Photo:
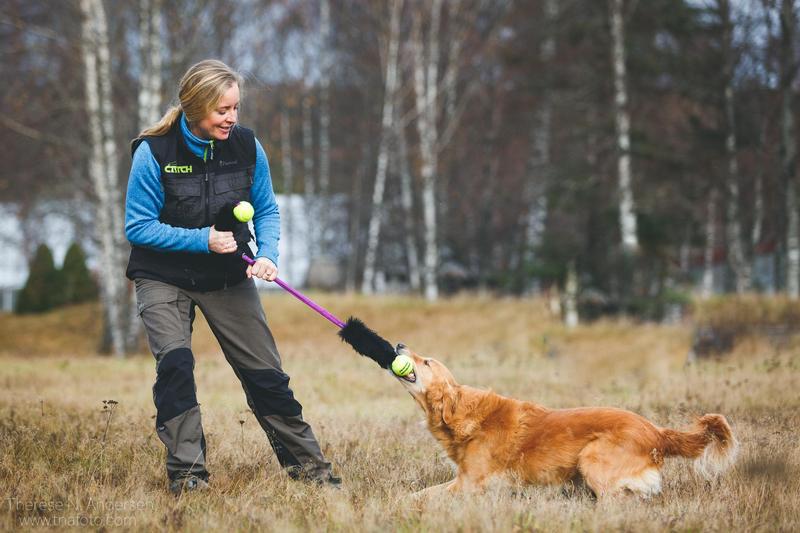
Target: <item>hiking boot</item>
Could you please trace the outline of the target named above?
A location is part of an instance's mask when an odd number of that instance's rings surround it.
[[[342,486],[342,479],[332,474],[328,474],[327,478],[324,478],[316,480],[319,485],[325,486],[339,490],[341,490]]]
[[[170,492],[175,495],[179,495],[183,492],[203,491],[209,488],[208,482],[194,475],[189,475],[187,476],[178,478],[172,481],[171,482],[169,488]]]

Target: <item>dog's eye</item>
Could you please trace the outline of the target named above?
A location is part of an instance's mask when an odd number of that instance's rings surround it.
[[[424,363],[426,366],[430,366],[430,360],[428,359],[427,358],[424,362]]]

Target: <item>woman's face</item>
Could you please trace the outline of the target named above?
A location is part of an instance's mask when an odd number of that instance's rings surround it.
[[[231,129],[237,121],[240,94],[239,89],[237,84],[232,84],[230,88],[225,91],[217,104],[206,117],[201,120],[191,129],[194,134],[203,139],[223,141],[229,137]]]

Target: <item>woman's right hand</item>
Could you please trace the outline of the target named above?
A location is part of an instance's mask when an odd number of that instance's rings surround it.
[[[217,231],[214,226],[211,226],[209,234],[208,247],[210,251],[221,254],[225,254],[234,253],[237,249],[237,245],[232,232],[228,231]]]

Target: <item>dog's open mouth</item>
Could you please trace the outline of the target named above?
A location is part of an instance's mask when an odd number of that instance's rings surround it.
[[[395,375],[398,379],[403,380],[410,383],[415,383],[416,381],[416,375],[413,369],[410,373],[404,376],[399,376]]]

